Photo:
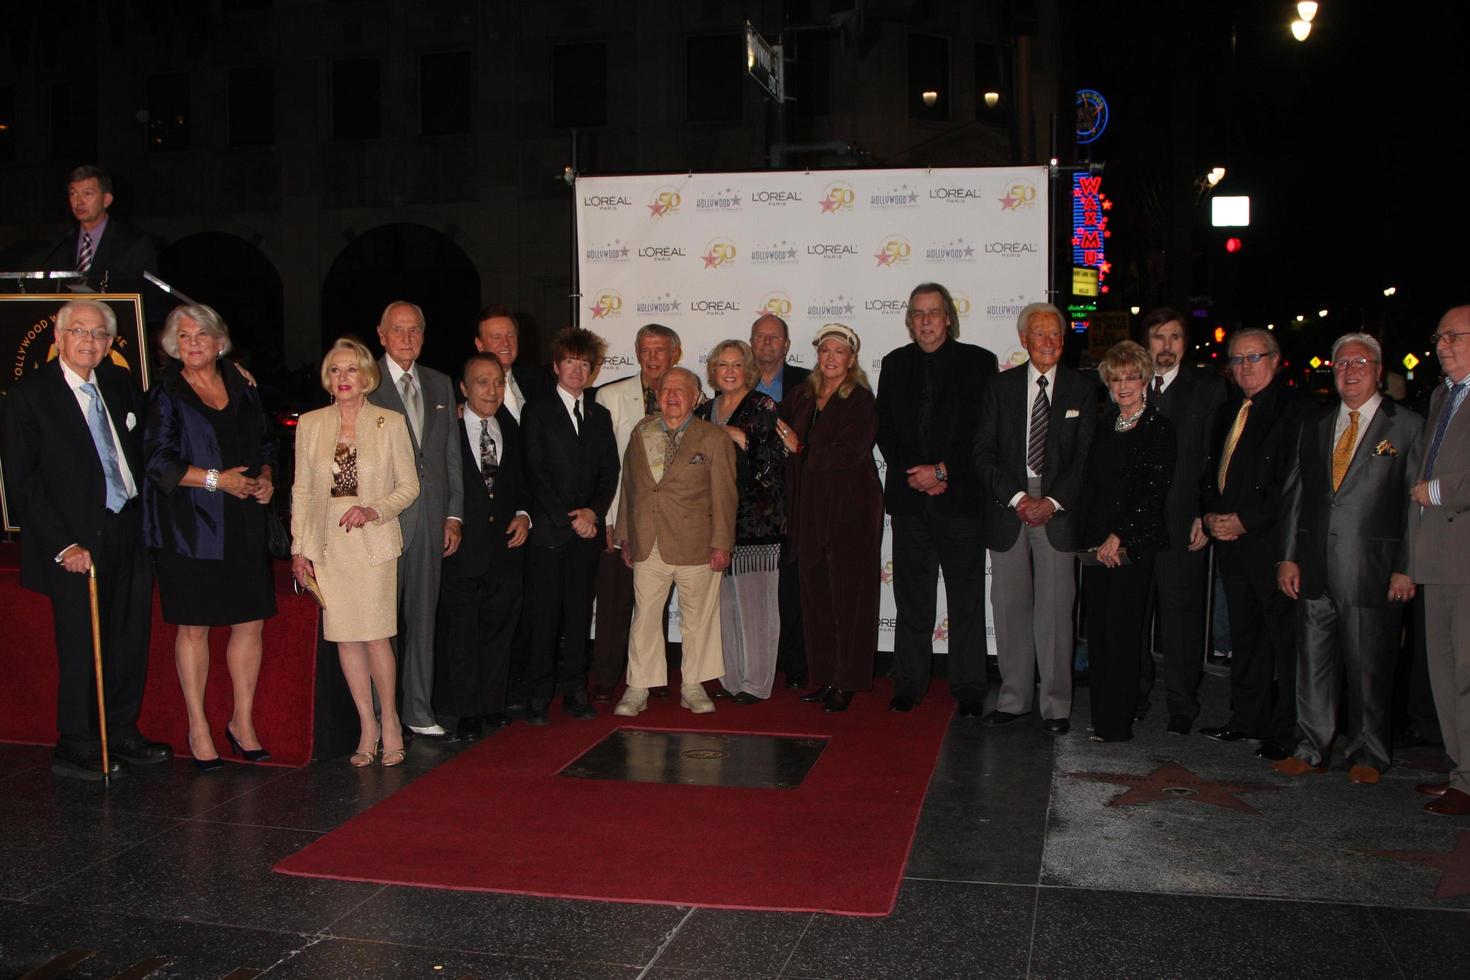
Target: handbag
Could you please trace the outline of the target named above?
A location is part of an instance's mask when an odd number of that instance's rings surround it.
[[[290,558],[290,536],[281,517],[273,506],[265,503],[266,511],[267,549],[270,556],[277,560],[286,560]]]

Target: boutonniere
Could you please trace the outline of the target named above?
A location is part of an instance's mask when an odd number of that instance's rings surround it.
[[[384,416],[381,415],[376,418],[376,424],[377,428],[382,429],[387,421]]]
[[[1373,453],[1374,456],[1398,456],[1398,450],[1389,440],[1386,439],[1379,442],[1376,446]]]
[[[696,452],[690,457],[689,462],[691,464],[699,464],[707,461],[706,455],[701,452]]]

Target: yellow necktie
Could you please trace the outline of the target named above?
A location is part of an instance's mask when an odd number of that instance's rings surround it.
[[[1335,446],[1332,458],[1332,483],[1335,492],[1339,489],[1350,464],[1357,439],[1360,414],[1358,410],[1349,410],[1349,424]]]
[[[1229,465],[1246,423],[1249,409],[1252,403],[1250,398],[1244,399],[1226,439],[1217,476],[1217,484],[1220,492],[1224,492]]]

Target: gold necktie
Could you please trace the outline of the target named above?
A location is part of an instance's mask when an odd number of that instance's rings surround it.
[[[1226,439],[1217,476],[1217,485],[1220,492],[1224,491],[1230,462],[1246,423],[1249,409],[1252,403],[1251,398],[1244,399]]]
[[[1349,423],[1335,446],[1332,457],[1332,481],[1334,493],[1340,488],[1351,461],[1357,439],[1360,414],[1358,410],[1349,410]]]

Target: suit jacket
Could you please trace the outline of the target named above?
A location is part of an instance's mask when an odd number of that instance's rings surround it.
[[[554,375],[545,367],[518,363],[512,366],[510,374],[524,402],[535,400],[553,392],[556,383]]]
[[[1027,492],[1028,367],[1024,364],[996,375],[984,386],[972,457],[984,498],[984,534],[987,548],[1000,551],[1009,550],[1020,537],[1022,523],[1009,502],[1017,492]],[[1040,493],[1057,501],[1061,508],[1046,525],[1048,540],[1057,551],[1073,551],[1078,549],[1087,457],[1095,431],[1097,406],[1096,386],[1074,370],[1058,365],[1054,383],[1048,392],[1051,405]]]
[[[1412,562],[1413,535],[1407,533],[1411,510],[1419,509],[1408,497],[1421,466],[1423,417],[1396,405],[1385,396],[1358,444],[1340,488],[1332,489],[1333,433],[1340,405],[1301,424],[1297,452],[1290,468],[1283,495],[1281,525],[1282,558],[1301,566],[1301,596],[1314,599],[1329,593],[1335,600],[1359,606],[1386,606],[1390,575],[1409,572]],[[1378,449],[1386,443],[1394,452]]]
[[[416,362],[414,370],[423,406],[423,439],[416,439],[408,426],[420,487],[419,498],[400,515],[404,550],[414,547],[418,528],[422,526],[428,535],[427,547],[437,554],[443,550],[443,525],[448,516],[463,517],[463,493],[460,456],[456,431],[462,427],[457,416],[453,385],[447,375]],[[393,383],[386,356],[378,361],[382,382],[368,397],[369,402],[402,415],[405,411],[400,392]]]
[[[356,424],[358,504],[376,510],[380,517],[359,529],[367,543],[370,566],[396,560],[403,550],[400,517],[419,495],[419,484],[408,426],[402,414],[366,403],[360,408]],[[333,483],[334,454],[340,431],[340,417],[335,405],[302,414],[297,425],[295,452],[295,478],[292,490],[292,554],[301,554],[314,563],[326,559],[327,535],[337,529],[328,527],[328,511]]]
[[[1203,516],[1200,507],[1200,488],[1209,456],[1209,448],[1220,406],[1225,397],[1226,387],[1222,378],[1182,364],[1173,381],[1159,398],[1150,401],[1158,411],[1173,424],[1177,449],[1172,480],[1165,505],[1165,520],[1171,548],[1181,551],[1187,549],[1190,529],[1194,520]]]
[[[632,431],[647,416],[640,373],[611,382],[599,388],[596,393],[596,403],[607,409],[610,416],[615,436],[618,459],[624,460]],[[614,494],[606,514],[606,522],[615,525],[620,500],[621,480],[618,491]]]
[[[464,510],[461,544],[455,553],[443,559],[442,574],[445,578],[467,579],[481,576],[495,563],[503,562],[509,552],[506,530],[518,511],[531,511],[531,501],[522,466],[523,446],[519,427],[508,409],[503,404],[494,416],[502,435],[497,449],[498,465],[493,491],[487,491],[478,467],[479,444],[472,445],[462,420],[456,420],[459,437]],[[515,551],[517,557],[524,547]]]
[[[1238,514],[1247,534],[1232,542],[1219,542],[1221,559],[1229,563],[1237,555],[1248,561],[1271,564],[1279,557],[1280,543],[1278,524],[1285,485],[1297,448],[1299,429],[1307,405],[1295,389],[1288,387],[1280,374],[1253,398],[1246,422],[1233,455],[1224,492],[1218,488],[1218,471],[1228,433],[1233,426],[1244,396],[1242,390],[1234,386],[1218,413],[1201,487],[1201,513]]]
[[[575,538],[569,511],[589,507],[598,517],[600,529],[618,484],[619,461],[609,412],[584,393],[582,430],[579,436],[559,394],[553,393],[528,402],[522,412],[521,431],[525,444],[524,460],[533,503],[530,511],[533,523],[531,545],[539,547],[555,547]]]
[[[1470,562],[1465,559],[1470,550],[1470,487],[1470,399],[1466,400],[1450,422],[1439,448],[1432,477],[1439,481],[1440,507],[1413,508],[1417,513],[1414,529],[1412,576],[1417,583],[1470,585]],[[1441,416],[1449,407],[1448,386],[1441,384],[1434,389],[1422,437],[1423,451],[1426,455]],[[1424,479],[1421,466],[1416,479]]]
[[[96,553],[102,545],[106,507],[106,484],[102,466],[84,415],[57,359],[27,376],[7,396],[4,472],[7,489],[22,529],[21,584],[28,589],[51,594],[63,584],[62,576],[73,577],[53,562],[57,553],[74,543]],[[127,467],[136,488],[142,492],[144,473],[141,439],[144,408],[141,392],[127,370],[105,361],[94,370],[94,378],[113,423],[120,446],[120,464]],[[138,519],[137,509],[128,512]]]
[[[149,236],[109,215],[107,225],[100,240],[94,243],[94,254],[88,277],[96,284],[107,278],[109,291],[117,292],[120,286],[130,289],[142,288],[142,276],[145,271],[157,274],[158,266],[154,244]],[[73,224],[67,235],[47,252],[40,263],[44,271],[66,271],[75,270],[80,226]]]
[[[877,401],[879,428],[876,442],[886,465],[884,499],[889,514],[923,514],[931,502],[934,512],[948,516],[979,517],[982,497],[973,461],[973,446],[980,405],[979,393],[985,381],[997,374],[997,360],[993,352],[950,339],[934,356],[941,358],[934,381],[936,399],[932,409],[927,453],[921,448],[917,420],[923,381],[923,353],[915,342],[895,350],[883,357]],[[906,472],[910,466],[940,462],[945,462],[949,485],[944,493],[933,497],[909,487]]]
[[[811,373],[810,369],[788,363],[784,363],[782,370],[782,399],[783,403],[791,398],[794,392],[801,384],[807,380]]]
[[[738,499],[735,477],[735,455],[733,442],[721,428],[696,417],[690,420],[673,458],[655,482],[644,442],[644,433],[660,425],[660,416],[650,416],[639,424],[629,442],[622,470],[622,490],[616,524],[617,539],[633,562],[647,560],[656,542],[663,562],[673,565],[707,565],[711,549],[733,552]]]
[[[793,428],[803,450],[788,457],[788,549],[801,562],[818,562],[831,553],[847,555],[861,550],[872,539],[875,548],[881,539],[883,499],[873,454],[878,424],[875,397],[866,387],[855,387],[846,398],[831,397],[814,424],[815,395],[808,383],[795,388],[780,404],[779,415]],[[854,575],[866,574],[866,569],[858,568]]]

